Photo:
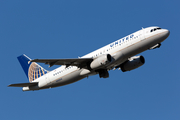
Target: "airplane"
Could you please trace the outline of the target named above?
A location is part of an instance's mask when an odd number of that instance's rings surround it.
[[[133,33],[111,43],[107,45],[88,54],[78,58],[66,59],[31,59],[24,54],[18,57],[17,57],[26,75],[29,80],[29,83],[25,83],[11,84],[8,86],[15,87],[22,87],[22,91],[33,91],[37,90],[57,87],[73,83],[87,77],[98,74],[100,78],[109,78],[109,70],[121,69],[122,72],[130,71],[135,69],[141,66],[145,63],[145,59],[142,55],[134,56],[144,51],[149,50],[155,49],[160,47],[162,42],[168,37],[170,33],[169,30],[160,28],[161,27],[153,26],[151,27],[143,28]],[[54,65],[61,65],[61,66],[51,71],[48,71],[36,63],[43,63],[48,64],[50,68]]]

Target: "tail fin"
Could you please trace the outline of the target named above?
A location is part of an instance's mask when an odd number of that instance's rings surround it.
[[[43,68],[35,62],[29,62],[31,59],[24,54],[22,55],[18,57],[17,57],[26,75],[29,80],[29,82],[31,82],[47,73],[48,71]]]

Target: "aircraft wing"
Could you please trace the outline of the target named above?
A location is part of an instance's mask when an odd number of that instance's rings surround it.
[[[90,58],[77,58],[73,59],[38,59],[30,60],[30,62],[37,62],[42,63],[49,64],[49,68],[50,67],[54,65],[66,65],[66,67],[71,66],[76,66],[82,68],[86,67],[88,63],[89,63],[94,59]]]
[[[21,87],[34,86],[38,84],[38,82],[33,82],[31,83],[24,83],[12,84],[8,85],[8,87]]]

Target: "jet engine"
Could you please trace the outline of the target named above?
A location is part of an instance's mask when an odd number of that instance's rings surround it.
[[[112,61],[111,55],[109,54],[106,54],[102,55],[95,59],[90,63],[90,68],[93,69],[101,68],[101,67],[106,65]]]
[[[137,68],[141,66],[145,63],[145,60],[143,56],[136,56],[132,57],[127,61],[121,65],[121,69],[123,72],[130,71]]]

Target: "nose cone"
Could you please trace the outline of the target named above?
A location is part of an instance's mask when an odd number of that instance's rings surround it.
[[[165,39],[170,35],[170,31],[166,29],[164,29],[162,33],[162,36],[166,37],[165,38]]]
[[[166,29],[161,29],[159,36],[160,43],[161,42],[162,42],[170,35],[170,31]]]

